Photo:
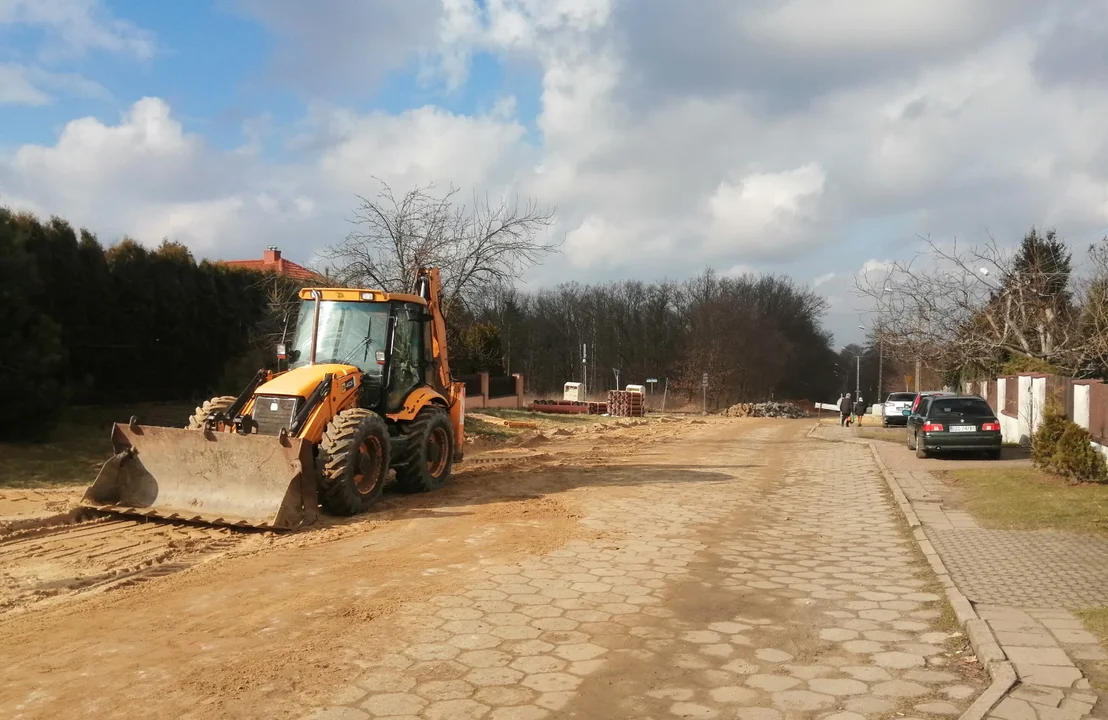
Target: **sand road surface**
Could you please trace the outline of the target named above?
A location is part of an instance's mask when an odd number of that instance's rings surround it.
[[[475,463],[439,492],[416,496],[386,495],[379,509],[363,517],[284,535],[69,513],[56,493],[41,512],[15,491],[1,493],[0,512],[11,507],[0,533],[0,718],[363,718],[732,717],[766,720],[849,712],[855,717],[944,717],[961,712],[985,683],[979,669],[947,626],[925,564],[915,555],[868,456],[859,448],[805,439],[805,421],[721,420],[644,423],[540,441],[502,463]]]

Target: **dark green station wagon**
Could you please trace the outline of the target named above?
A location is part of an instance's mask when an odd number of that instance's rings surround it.
[[[1000,458],[1002,443],[1001,428],[997,416],[985,400],[978,396],[939,395],[922,398],[913,415],[909,416],[907,426],[907,440],[909,449],[914,449],[918,458],[927,458],[931,453],[950,452],[969,452],[982,453],[993,459]]]

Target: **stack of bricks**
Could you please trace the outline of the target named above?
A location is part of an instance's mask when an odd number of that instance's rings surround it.
[[[645,413],[644,397],[641,393],[613,390],[608,393],[608,411],[610,415],[625,417],[642,417]]]

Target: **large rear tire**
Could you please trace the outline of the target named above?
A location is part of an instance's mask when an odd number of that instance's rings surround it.
[[[232,396],[220,396],[209,399],[200,406],[195,408],[195,412],[189,419],[186,429],[195,430],[203,430],[205,421],[209,414],[218,411],[224,412],[235,402],[236,398]]]
[[[435,407],[424,407],[408,425],[404,433],[409,438],[405,456],[396,466],[397,488],[404,492],[412,493],[432,491],[442,487],[451,474],[454,450],[453,429],[445,410]]]
[[[319,448],[319,500],[324,510],[331,515],[350,516],[366,512],[380,497],[386,480],[389,467],[389,436],[384,420],[377,414],[363,408],[350,408],[335,416],[325,429]]]

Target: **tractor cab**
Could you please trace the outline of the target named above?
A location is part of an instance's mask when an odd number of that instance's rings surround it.
[[[279,358],[287,359],[289,371],[316,365],[354,366],[362,373],[362,406],[387,414],[398,411],[410,390],[426,385],[437,385],[437,375],[429,358],[431,328],[426,300],[418,296],[391,294],[377,291],[334,289],[305,289],[300,292],[301,305],[294,337],[290,346],[278,349]]]

